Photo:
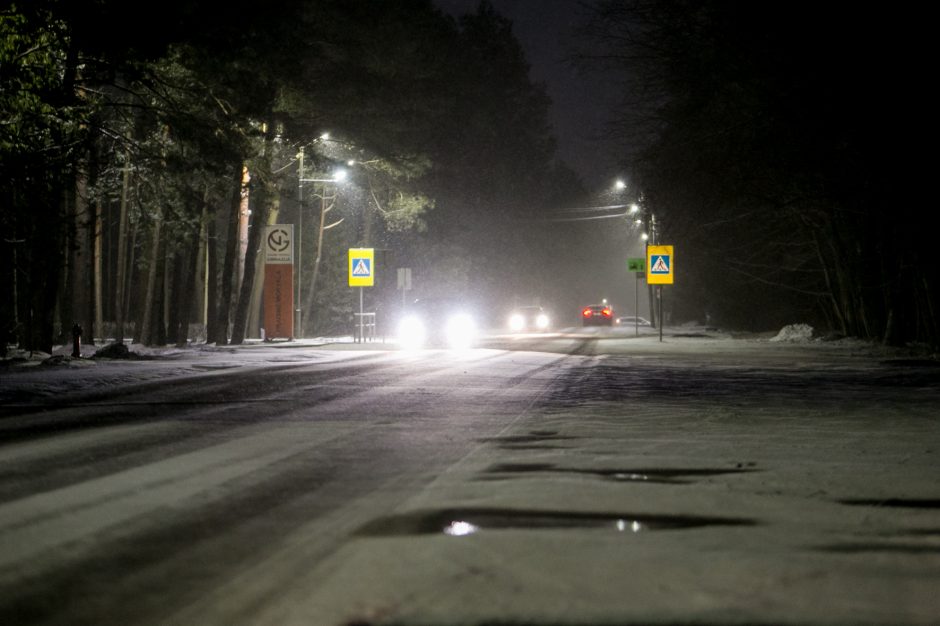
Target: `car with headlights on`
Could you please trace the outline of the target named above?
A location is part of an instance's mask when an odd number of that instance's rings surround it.
[[[535,332],[544,331],[548,329],[550,325],[550,319],[548,314],[541,306],[535,305],[518,307],[512,310],[508,317],[507,323],[510,331],[515,332]]]
[[[604,304],[598,305],[590,305],[583,308],[581,312],[582,321],[584,326],[612,326],[615,318],[611,306]]]
[[[476,316],[471,306],[459,299],[453,298],[420,298],[406,306],[399,320],[397,331],[397,338],[400,346],[407,349],[436,348],[462,349],[473,347],[478,341],[478,328]]]

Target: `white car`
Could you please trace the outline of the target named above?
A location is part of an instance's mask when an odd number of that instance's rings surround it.
[[[624,317],[618,318],[617,323],[624,326],[651,326],[650,321],[642,317],[638,316],[628,316]]]

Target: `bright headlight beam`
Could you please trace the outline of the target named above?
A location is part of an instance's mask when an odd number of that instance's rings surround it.
[[[403,348],[410,349],[417,349],[422,347],[425,343],[427,339],[427,331],[424,324],[420,318],[413,316],[409,316],[402,319],[399,325],[398,332],[399,343]]]
[[[459,349],[469,348],[474,344],[476,337],[476,326],[472,317],[467,314],[456,314],[448,318],[445,327],[445,339],[448,347]]]

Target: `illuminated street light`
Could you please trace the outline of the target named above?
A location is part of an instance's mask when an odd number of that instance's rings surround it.
[[[615,189],[618,190],[624,190],[626,187],[626,183],[621,179],[617,179],[614,184]]]

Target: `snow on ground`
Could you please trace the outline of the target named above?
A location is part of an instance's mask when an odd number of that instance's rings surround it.
[[[348,349],[358,345],[345,338],[333,339],[317,339],[280,343],[249,342],[240,346],[217,346],[213,344],[198,344],[183,348],[174,347],[154,348],[136,344],[128,345],[129,358],[116,359],[96,357],[96,353],[106,346],[81,345],[81,358],[72,358],[72,346],[57,346],[53,354],[16,351],[0,361],[0,401],[23,400],[33,397],[48,397],[69,392],[90,391],[173,377],[181,377],[234,368],[257,367],[275,364],[327,362],[346,359],[352,355]]]
[[[327,363],[351,358],[365,350],[399,350],[394,342],[354,343],[351,337],[305,339],[287,342],[265,342],[251,340],[240,346],[217,346],[213,344],[193,344],[184,348],[172,347],[156,348],[135,344],[128,345],[130,359],[102,358],[97,354],[105,345],[81,345],[81,358],[72,358],[72,345],[58,346],[52,354],[9,351],[7,357],[0,360],[0,402],[50,396],[72,392],[84,392],[135,384],[159,378],[180,377],[234,368],[257,367],[275,364]],[[603,339],[603,349],[612,353],[667,357],[672,354],[703,358],[733,352],[749,359],[758,359],[769,353],[777,358],[789,348],[797,350],[803,358],[812,353],[829,358],[868,359],[875,363],[886,359],[918,356],[935,359],[922,348],[898,349],[849,338],[830,340],[817,336],[813,328],[805,324],[790,324],[775,334],[742,334],[719,332],[710,328],[685,326],[665,330],[665,341],[660,341],[657,329],[643,328],[637,337],[633,328],[572,328],[541,336],[559,341],[560,351],[586,337]],[[512,347],[512,337],[492,335],[488,347]]]

